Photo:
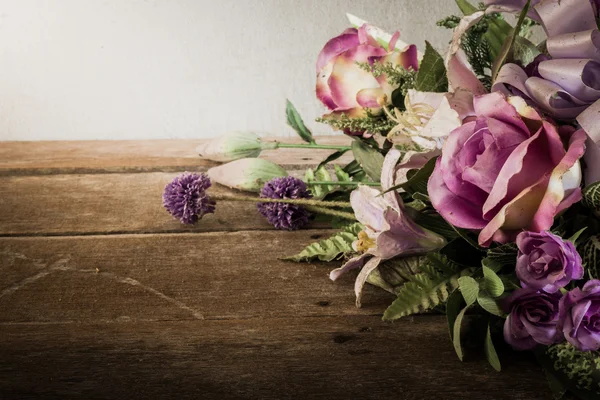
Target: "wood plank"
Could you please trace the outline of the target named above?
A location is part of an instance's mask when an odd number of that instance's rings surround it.
[[[170,216],[162,206],[162,193],[165,186],[178,173],[142,173],[138,174],[109,174],[30,176],[14,176],[0,177],[0,235],[63,235],[117,233],[231,231],[240,230],[270,230],[274,229],[258,212],[254,203],[231,202],[225,201],[219,202],[215,213],[208,215],[195,225],[184,225]],[[234,192],[215,184],[210,190],[217,194],[234,194]],[[313,228],[328,226],[322,223],[311,223]]]
[[[325,398],[330,399],[399,397],[407,399],[481,399],[549,399],[544,378],[532,359],[513,354],[503,357],[505,372],[497,375],[481,358],[462,364],[455,357],[443,316],[421,316],[390,323],[382,322],[380,315],[392,296],[373,287],[368,288],[363,309],[355,309],[351,275],[333,284],[326,276],[332,265],[286,263],[276,259],[311,242],[314,230],[294,233],[252,232],[163,235],[136,235],[0,239],[0,332],[0,393],[7,398],[31,396],[50,398],[145,398],[168,397],[193,398]]]
[[[483,360],[458,361],[450,344],[443,317],[421,316],[391,324],[372,316],[339,316],[335,317],[197,321],[126,322],[97,324],[2,325],[2,340],[0,344],[0,391],[5,398],[109,398],[118,399],[167,398],[190,399],[376,399],[396,398],[408,400],[439,399],[541,400],[551,398],[545,379],[530,357],[524,354],[503,357],[505,371],[496,374]]]
[[[204,170],[217,164],[200,158],[194,149],[204,140],[148,140],[144,141],[49,141],[27,142],[0,142],[0,175],[29,175],[71,173],[139,172],[197,170]],[[261,156],[290,169],[317,164],[334,151],[328,150],[277,149],[263,152]],[[351,138],[341,135],[319,137],[318,142],[322,144],[348,145]],[[352,156],[348,154],[336,162],[343,163],[351,162]],[[285,138],[285,143],[301,143],[299,138]],[[275,140],[275,138],[266,138],[266,140]]]
[[[328,274],[337,264],[283,262],[279,258],[298,251],[322,235],[321,230],[294,232],[245,232],[223,233],[17,238],[0,238],[0,322],[80,323],[129,321],[197,319],[232,319],[297,316],[380,315],[393,298],[391,294],[375,288],[368,288],[362,309],[354,308],[353,277],[349,275],[335,283],[328,280]]]

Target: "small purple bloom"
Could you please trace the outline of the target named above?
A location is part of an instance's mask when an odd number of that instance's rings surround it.
[[[292,204],[280,203],[258,203],[257,207],[260,213],[267,218],[268,222],[273,225],[276,229],[287,230],[295,230],[300,228],[308,223],[309,212],[301,206]],[[293,199],[310,198],[312,197],[308,190],[306,185],[302,180],[289,176],[285,177],[275,178],[265,184],[260,195],[261,198],[281,199]]]
[[[516,266],[516,273],[521,282],[523,287],[529,287],[535,289],[542,289],[546,292],[553,293],[566,286],[571,280],[578,280],[583,278],[584,272],[582,265],[582,260],[575,247],[571,242],[565,241],[560,237],[549,232],[545,231],[539,233],[524,231],[517,236],[516,243],[519,249]]]
[[[582,351],[594,351],[600,349],[600,280],[590,280],[584,285],[582,289],[577,288],[564,295],[560,302],[559,328],[563,333],[567,341]]]
[[[559,314],[559,302],[561,298],[560,293],[548,293],[530,288],[522,288],[514,291],[506,300],[505,307],[509,314],[504,325],[504,338],[507,343],[517,350],[529,350],[533,348],[538,344],[549,345],[562,341],[562,335],[557,326]]]
[[[186,172],[176,178],[166,186],[163,195],[163,205],[171,215],[178,219],[185,224],[194,224],[207,213],[214,213],[215,207],[215,202],[207,195],[206,190],[212,185],[209,178],[205,173],[197,174]]]

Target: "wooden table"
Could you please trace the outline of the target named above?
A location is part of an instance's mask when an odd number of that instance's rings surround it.
[[[0,142],[0,398],[70,398],[287,399],[550,399],[543,373],[528,354],[510,354],[501,357],[505,371],[496,374],[482,358],[461,363],[454,354],[443,315],[420,315],[391,323],[381,321],[382,312],[392,299],[390,294],[369,286],[362,309],[354,308],[353,275],[334,283],[326,277],[333,265],[317,263],[298,264],[280,261],[279,257],[295,253],[314,240],[326,237],[334,231],[318,225],[296,232],[274,231],[250,204],[221,202],[216,212],[192,227],[180,225],[161,208],[161,194],[165,185],[178,171],[203,171],[211,165],[193,154],[197,141],[120,142]],[[280,150],[262,154],[294,171],[317,163],[329,153]],[[346,140],[327,138],[322,142]]]

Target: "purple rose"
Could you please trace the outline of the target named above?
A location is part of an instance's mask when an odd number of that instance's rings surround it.
[[[507,343],[517,350],[529,350],[533,348],[538,344],[549,345],[562,341],[562,335],[557,326],[559,314],[559,303],[562,296],[558,293],[548,293],[530,288],[522,288],[514,291],[506,300],[505,306],[509,314],[504,325],[504,338]]]
[[[344,115],[351,118],[365,117],[367,108],[374,112],[382,110],[380,102],[385,94],[390,102],[392,93],[395,88],[390,85],[385,74],[375,77],[372,73],[361,68],[357,63],[367,63],[372,64],[377,61],[383,64],[391,63],[395,67],[418,70],[417,48],[414,44],[402,49],[394,49],[400,33],[396,32],[391,39],[388,47],[383,47],[371,33],[374,28],[368,25],[364,25],[358,29],[353,28],[345,30],[342,34],[328,41],[319,55],[316,67],[317,71],[316,92],[318,99],[333,112],[323,118],[336,119]],[[362,132],[344,132],[350,135],[362,135]]]
[[[516,241],[519,250],[516,267],[516,273],[523,286],[535,289],[542,289],[547,292],[554,293],[565,286],[572,280],[577,280],[583,278],[584,272],[581,258],[574,245],[558,236],[546,231],[539,233],[525,231],[519,234]]]
[[[514,241],[517,235],[524,229],[537,232],[550,229],[557,214],[581,199],[580,181],[581,171],[578,159],[584,154],[586,135],[582,130],[560,134],[556,126],[544,119],[520,97],[506,97],[499,92],[474,97],[475,120],[466,123],[451,132],[446,141],[428,184],[428,189],[432,204],[439,213],[452,225],[466,229],[481,230],[478,243],[487,247],[492,241],[503,243]]]
[[[591,280],[584,285],[583,289],[577,288],[569,292],[561,299],[560,304],[559,328],[563,333],[567,341],[582,351],[594,351],[600,349],[600,280]]]

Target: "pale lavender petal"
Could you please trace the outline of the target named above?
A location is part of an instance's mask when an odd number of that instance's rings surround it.
[[[539,3],[534,7],[540,17],[543,26],[548,36],[550,37],[568,33],[578,32],[588,30],[597,29],[597,26],[595,17],[596,13],[590,1],[584,0],[562,0],[560,1],[543,1]]]
[[[367,260],[372,255],[365,253],[361,255],[350,259],[345,264],[338,268],[331,271],[329,277],[332,281],[336,281],[339,277],[343,275],[349,271],[354,269],[361,268],[365,264]]]
[[[379,265],[382,260],[378,257],[373,257],[364,265],[359,274],[355,282],[356,307],[360,308],[362,304],[361,303],[363,289],[368,277]]]

